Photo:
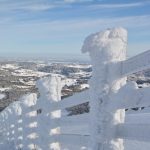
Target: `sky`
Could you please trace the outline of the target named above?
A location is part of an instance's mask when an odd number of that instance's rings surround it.
[[[118,27],[125,27],[128,31],[128,56],[132,56],[144,51],[150,49],[150,0],[0,0],[0,56],[49,56],[53,54],[62,55],[68,55],[73,56],[81,54],[81,47],[86,36],[93,33],[109,28]]]

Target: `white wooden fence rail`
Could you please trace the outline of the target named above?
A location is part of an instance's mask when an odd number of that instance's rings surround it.
[[[88,51],[91,57],[93,68],[93,75],[90,84],[90,89],[74,95],[65,99],[61,100],[60,96],[61,94],[61,82],[59,77],[55,75],[41,79],[37,82],[37,86],[40,92],[40,96],[38,99],[36,94],[29,94],[20,99],[20,101],[13,103],[3,111],[0,114],[0,144],[6,144],[13,143],[16,150],[63,150],[67,149],[72,150],[123,150],[124,148],[123,139],[142,141],[150,142],[150,121],[145,122],[146,119],[140,122],[143,118],[149,118],[150,114],[142,114],[126,115],[125,119],[125,109],[150,106],[150,88],[145,88],[139,89],[135,83],[126,83],[126,76],[139,71],[150,68],[150,51],[145,52],[127,60],[126,59],[126,32],[123,28],[116,29],[108,30],[105,32],[93,34],[85,40],[82,50],[84,52]],[[81,104],[89,101],[90,109],[90,113],[72,116],[64,116],[63,113],[64,109],[70,107]],[[111,40],[104,44],[102,39],[106,39],[108,34]],[[118,43],[124,47],[113,48],[114,43],[118,44]],[[97,46],[97,41],[101,43],[103,47],[101,45]],[[133,122],[130,120],[136,120]]]

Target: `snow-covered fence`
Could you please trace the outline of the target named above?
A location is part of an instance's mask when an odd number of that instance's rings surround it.
[[[23,148],[21,149],[36,149],[36,142],[38,137],[37,132],[37,111],[35,110],[35,106],[37,102],[37,95],[34,93],[30,94],[29,94],[21,98],[22,104],[21,102],[22,114],[22,144]]]
[[[17,147],[18,149],[21,148],[22,144],[22,129],[21,131],[22,125],[19,124],[22,123],[20,119],[21,112],[20,114],[21,109],[18,108],[20,108],[19,103],[13,103],[3,111],[0,115],[0,119],[1,133],[2,134],[1,137],[0,147],[2,144],[7,146],[8,147],[12,147],[12,145]]]
[[[88,144],[89,137],[84,134],[81,133],[78,128],[87,123],[89,117],[88,115],[68,116],[65,115],[61,116],[61,113],[65,108],[80,104],[89,101],[88,94],[89,96],[88,92],[84,92],[82,93],[76,94],[73,96],[65,99],[61,101],[61,83],[60,79],[55,76],[54,77],[49,79],[45,78],[38,81],[37,86],[40,92],[41,96],[41,97],[37,103],[38,107],[38,108],[42,108],[42,111],[38,118],[39,128],[39,130],[42,130],[39,135],[42,136],[40,145],[43,145],[42,149],[52,149],[56,150],[68,148],[73,150],[74,149],[80,149],[84,146]]]
[[[90,87],[91,93],[90,91],[91,99],[90,97],[91,130],[90,128],[91,134],[91,146],[93,150],[123,150],[123,140],[116,137],[116,125],[124,123],[125,110],[123,109],[110,111],[108,108],[110,102],[113,101],[115,104],[115,99],[112,99],[112,95],[118,92],[119,89],[126,84],[126,77],[121,77],[122,67],[119,62],[126,60],[127,33],[125,29],[120,28],[116,28],[111,30],[109,29],[105,31],[93,34],[89,36],[85,39],[84,44],[82,48],[82,52],[89,52],[92,62],[93,69],[93,73],[92,78],[90,82]]]
[[[0,115],[1,119],[0,118],[1,123],[0,126],[3,139],[2,144],[8,145],[7,143],[14,146],[15,149],[20,150],[28,150],[26,149],[35,150],[42,150],[49,149],[60,150],[64,148],[75,149],[80,149],[88,146],[89,134],[87,136],[87,128],[84,132],[80,127],[85,127],[89,122],[89,115],[87,114],[80,115],[74,116],[67,116],[65,115],[61,116],[61,112],[66,108],[76,105],[89,101],[89,92],[87,91],[80,93],[76,94],[73,96],[65,99],[61,101],[61,82],[60,78],[55,75],[54,76],[46,77],[41,79],[36,83],[40,93],[40,97],[38,99],[36,94],[28,94],[24,96],[17,102],[13,103],[3,111]]]
[[[150,68],[150,51],[145,52],[127,60],[126,59],[127,33],[125,29],[121,28],[116,28],[114,29],[109,29],[105,31],[90,35],[91,36],[87,37],[82,48],[82,52],[89,52],[92,61],[93,69],[93,75],[90,84],[91,96],[90,100],[91,126],[91,144],[93,150],[123,150],[124,146],[123,139],[135,140],[144,141],[149,141],[150,136],[150,131],[149,124],[131,124],[125,122],[125,109],[139,107],[150,106],[149,94],[150,88],[138,89],[137,83],[126,83],[126,76],[139,71]]]
[[[150,51],[138,55],[130,59],[126,59],[127,33],[125,29],[121,28],[114,28],[116,29],[111,29],[91,35],[87,37],[82,48],[82,52],[89,52],[92,61],[93,71],[92,79],[90,81],[90,89],[61,100],[61,81],[59,77],[55,75],[43,78],[36,83],[40,93],[40,98],[37,98],[36,94],[30,94],[25,96],[18,102],[13,103],[0,114],[0,139],[2,139],[1,143],[13,143],[16,150],[50,150],[48,149],[57,150],[124,150],[124,139],[143,141],[149,141],[150,137],[150,122],[146,123],[132,122],[125,120],[125,109],[137,107],[143,107],[150,106],[149,96],[150,97],[149,92],[150,88],[145,88],[139,89],[136,83],[130,82],[126,83],[127,76],[138,71],[150,68]],[[67,108],[84,103],[86,102],[90,102],[90,113],[72,116],[65,115],[63,111]],[[138,114],[133,116],[129,116],[130,120],[147,116]]]

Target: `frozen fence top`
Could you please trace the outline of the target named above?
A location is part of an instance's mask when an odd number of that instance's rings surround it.
[[[61,95],[57,93],[61,93],[61,78],[57,75],[52,75],[51,73],[51,76],[45,77],[37,81],[36,86],[38,87],[41,97],[43,97],[43,100],[46,96],[48,99],[52,99],[57,101],[57,100],[62,98],[60,98],[61,96]]]
[[[127,32],[124,28],[118,27],[120,28],[115,28],[104,30],[106,31],[99,32],[92,34],[86,38],[82,47],[82,53],[89,52],[91,56],[95,56],[100,57],[101,54],[101,59],[107,61],[105,60],[109,60],[113,58],[113,60],[115,59],[119,60],[119,59],[120,56],[125,57],[125,54],[123,55],[119,55],[118,57],[118,53],[125,53],[126,46],[127,44]],[[123,59],[121,58],[120,58],[121,61]],[[119,51],[121,52],[118,52]]]

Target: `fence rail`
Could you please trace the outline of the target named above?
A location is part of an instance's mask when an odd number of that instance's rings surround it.
[[[64,108],[70,107],[84,103],[89,102],[89,91],[87,90],[80,93],[77,93],[72,96],[62,100],[63,101],[55,102],[51,103],[50,106],[50,110],[52,111],[62,109],[66,109]]]
[[[126,139],[130,140],[143,141],[149,142],[150,140],[150,125],[148,124],[125,124],[127,123],[119,125],[118,125],[117,129],[118,127],[117,137],[120,138]]]

